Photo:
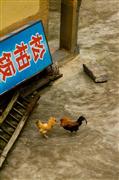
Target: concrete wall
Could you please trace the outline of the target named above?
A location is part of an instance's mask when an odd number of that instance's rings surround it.
[[[46,33],[47,31],[48,11],[49,7],[49,0],[0,0],[0,36],[2,36],[10,32],[11,32],[16,29],[21,27],[27,23],[34,20],[42,19],[45,27]]]

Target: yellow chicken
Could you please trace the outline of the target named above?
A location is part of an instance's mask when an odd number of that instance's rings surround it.
[[[37,128],[38,126],[39,131],[43,136],[47,138],[48,137],[47,134],[48,131],[51,130],[51,129],[56,123],[57,122],[55,117],[50,117],[47,123],[44,123],[39,120],[36,122]]]

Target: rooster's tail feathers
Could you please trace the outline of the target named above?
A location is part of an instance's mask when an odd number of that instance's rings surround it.
[[[79,123],[83,122],[81,121],[86,121],[86,125],[87,123],[87,121],[85,117],[84,116],[80,116],[77,121]]]

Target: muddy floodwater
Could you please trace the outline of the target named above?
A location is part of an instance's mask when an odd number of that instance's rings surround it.
[[[78,41],[80,45],[80,55],[60,68],[61,72],[63,73],[63,77],[55,82],[53,85],[46,88],[42,91],[42,95],[29,119],[26,124],[18,140],[15,144],[6,161],[0,173],[0,180],[119,180],[119,0],[83,0],[81,8],[79,22]],[[47,140],[41,137],[35,126],[35,121],[38,119],[45,121],[51,116],[55,116],[59,120],[61,116],[66,115],[76,120],[81,113],[88,119],[88,124],[83,124],[77,133],[72,135],[57,125],[49,134],[49,138]],[[86,62],[95,60],[105,67],[110,79],[107,83],[95,84],[83,71],[82,64]],[[57,42],[59,25],[55,25],[58,24],[59,12],[52,11],[49,16],[54,17],[50,21],[50,30],[55,27],[54,32],[50,31],[50,36],[54,40],[50,43],[55,46],[55,42]]]

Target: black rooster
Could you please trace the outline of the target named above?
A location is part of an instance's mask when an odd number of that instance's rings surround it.
[[[61,118],[60,121],[60,125],[65,129],[71,132],[75,131],[75,132],[79,130],[79,126],[81,126],[82,122],[85,121],[86,121],[86,125],[87,123],[87,121],[85,117],[84,116],[80,116],[77,121],[74,121],[69,118],[65,116],[66,117]]]

